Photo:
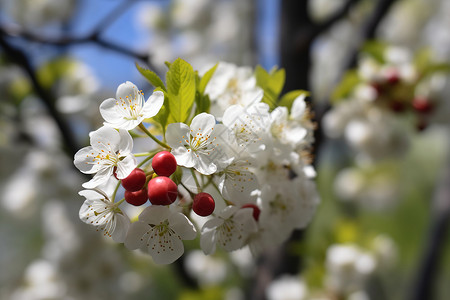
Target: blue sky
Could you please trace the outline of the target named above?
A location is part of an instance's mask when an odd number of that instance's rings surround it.
[[[125,80],[138,81],[141,79],[134,66],[135,59],[98,46],[93,44],[84,44],[77,46],[73,46],[70,51],[74,56],[84,61],[94,69],[95,73],[99,78],[103,86],[114,88]],[[257,10],[258,19],[257,26],[257,31],[258,49],[260,49],[260,64],[269,69],[278,63],[277,42],[279,0],[257,0],[259,6]],[[113,23],[108,28],[104,33],[104,37],[113,42],[122,45],[129,45],[132,49],[145,51],[149,36],[147,31],[139,27],[136,17],[140,9],[145,5],[144,0],[134,4],[128,9]],[[82,0],[71,29],[73,34],[78,35],[86,34],[107,14],[116,6],[121,3],[121,0]]]

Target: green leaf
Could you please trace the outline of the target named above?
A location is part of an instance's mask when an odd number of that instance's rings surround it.
[[[209,113],[211,103],[210,99],[208,95],[201,95],[198,91],[197,93],[195,102],[196,104],[196,114],[199,114],[203,112]]]
[[[211,78],[216,70],[218,66],[218,63],[217,63],[203,75],[200,81],[200,83],[198,87],[198,91],[203,95],[206,87]]]
[[[167,61],[164,62],[164,63],[167,67],[168,68],[170,69],[171,63]]]
[[[387,44],[382,42],[376,41],[369,41],[364,44],[362,48],[362,52],[368,53],[371,56],[376,60],[382,63],[386,62],[385,61],[385,52],[388,46]]]
[[[268,73],[265,69],[258,65],[255,70],[255,75],[258,86],[264,90],[264,96],[262,102],[269,104],[270,108],[273,109],[277,106],[277,101],[285,82],[285,73],[284,69],[280,69],[274,68]]]
[[[357,84],[361,81],[356,70],[349,70],[344,76],[344,77],[339,84],[335,89],[332,94],[331,97],[331,102],[336,103],[345,98],[349,95]]]
[[[141,74],[156,88],[160,87],[163,91],[167,91],[165,86],[163,82],[156,73],[148,69],[140,67],[136,62],[136,67]]]
[[[196,86],[195,81],[195,74],[191,65],[182,59],[179,58],[171,64],[166,76],[166,80],[168,96],[168,106],[170,110],[169,119],[169,123],[182,122],[186,122],[190,114],[191,109],[195,99]]]
[[[292,105],[296,98],[302,95],[308,96],[311,94],[307,91],[303,90],[293,90],[283,95],[278,104],[280,106],[284,106],[291,110]]]

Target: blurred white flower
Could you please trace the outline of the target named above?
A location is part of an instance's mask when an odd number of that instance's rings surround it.
[[[296,276],[288,275],[283,275],[283,276],[271,282],[266,291],[266,295],[269,300],[303,300],[307,299],[308,295],[308,290],[306,285],[304,281],[300,278]]]
[[[185,263],[186,271],[196,278],[202,286],[212,285],[219,284],[224,280],[227,274],[227,266],[226,262],[222,259],[217,257],[211,256],[207,256],[200,250],[195,250],[188,253],[185,259]]]

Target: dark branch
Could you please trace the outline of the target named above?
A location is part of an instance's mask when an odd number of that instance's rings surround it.
[[[431,215],[429,228],[426,240],[421,244],[425,245],[415,280],[411,288],[412,293],[408,295],[408,299],[416,300],[425,299],[435,299],[432,292],[434,279],[436,278],[440,260],[442,256],[442,252],[448,233],[448,229],[450,213],[450,155],[447,159],[447,164],[442,177],[436,188],[434,200],[434,206]]]
[[[361,0],[349,0],[342,6],[343,7],[327,20],[322,23],[318,24],[314,27],[312,31],[312,35],[314,38],[321,34],[322,33],[327,30],[337,22],[341,20],[348,15],[349,12],[351,8],[357,4]]]
[[[0,28],[0,34],[9,36],[10,37],[17,37],[25,39],[29,41],[50,45],[59,46],[66,46],[71,45],[93,43],[105,48],[125,55],[131,57],[138,59],[147,63],[148,65],[150,56],[146,53],[142,53],[134,51],[120,45],[115,44],[103,38],[96,32],[85,36],[79,37],[44,37],[27,31],[19,27],[15,26],[10,26],[2,25]]]
[[[68,125],[60,115],[54,105],[55,100],[51,93],[43,88],[39,82],[34,70],[28,58],[24,52],[8,43],[2,31],[0,31],[0,46],[3,50],[6,56],[13,62],[19,66],[25,71],[29,78],[36,94],[42,101],[46,107],[49,113],[54,120],[59,129],[63,140],[68,152],[73,156],[79,148],[75,141],[75,139]]]

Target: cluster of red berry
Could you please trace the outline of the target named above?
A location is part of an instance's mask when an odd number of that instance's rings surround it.
[[[176,200],[178,193],[177,186],[173,180],[169,178],[176,170],[177,164],[174,155],[167,151],[161,151],[154,156],[152,162],[152,167],[157,176],[149,180],[146,186],[147,176],[143,169],[138,168],[134,169],[126,178],[122,179],[122,185],[125,190],[125,199],[127,203],[137,206],[143,205],[149,200],[152,205],[169,205]],[[194,212],[200,216],[208,216],[212,214],[215,208],[215,202],[213,198],[210,194],[202,192],[194,196],[192,208]]]
[[[386,103],[390,109],[396,113],[402,113],[411,110],[418,116],[417,130],[423,130],[426,126],[426,116],[432,111],[434,107],[431,99],[423,96],[414,96],[414,83],[408,83],[402,80],[398,72],[393,68],[385,77],[376,82],[372,82],[371,85],[377,92],[377,100],[382,103]]]

